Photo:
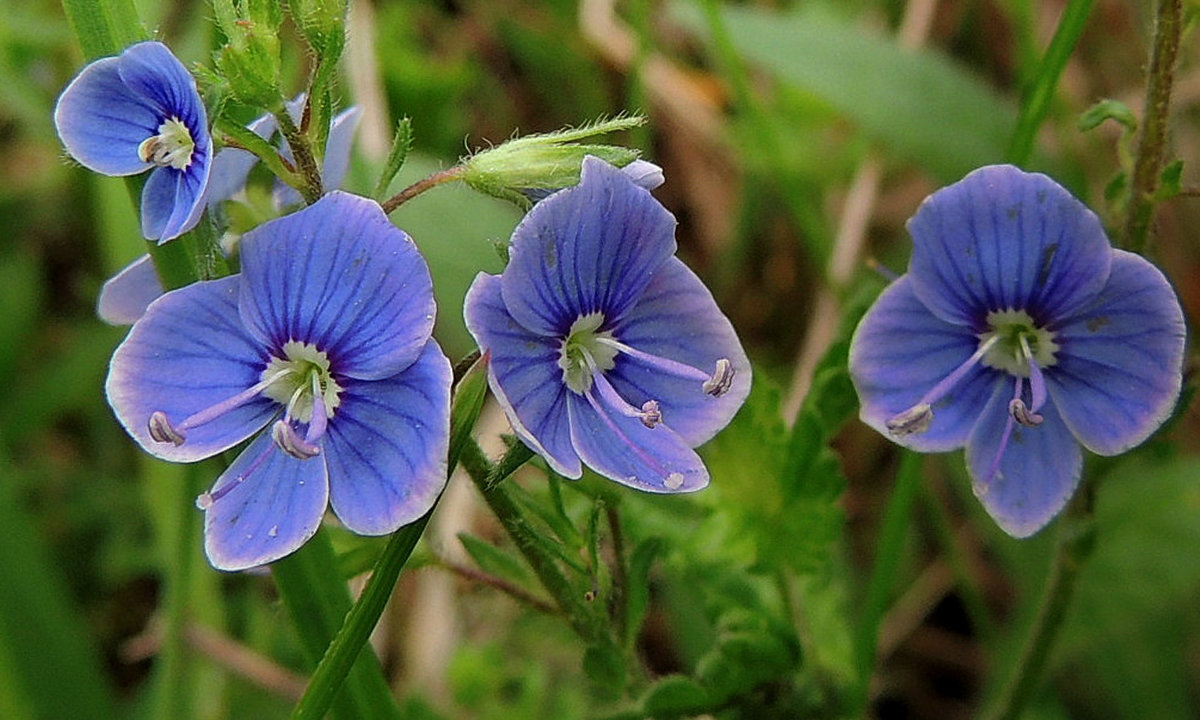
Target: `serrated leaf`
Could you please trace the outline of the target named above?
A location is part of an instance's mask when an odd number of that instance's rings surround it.
[[[457,535],[462,545],[482,570],[496,576],[516,582],[523,585],[531,581],[531,576],[529,571],[522,561],[487,542],[468,533],[462,532]]]
[[[723,6],[722,11],[730,40],[740,54],[795,87],[813,95],[854,122],[862,132],[898,156],[920,163],[944,182],[955,181],[974,168],[1002,160],[1016,123],[1015,106],[1001,98],[988,84],[937,51],[902,49],[893,38],[878,36],[810,4],[802,4],[797,12],[782,13],[749,6]],[[703,18],[695,4],[675,2],[672,13],[700,35],[707,33]]]

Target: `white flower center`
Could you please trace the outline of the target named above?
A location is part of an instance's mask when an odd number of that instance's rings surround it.
[[[288,407],[288,416],[307,424],[312,420],[315,394],[320,393],[327,418],[332,418],[340,402],[341,388],[330,372],[330,362],[325,352],[319,350],[313,345],[296,341],[289,341],[282,347],[284,358],[272,358],[260,376],[261,380],[269,383],[263,391],[264,395]]]
[[[1013,375],[1027,378],[1031,376],[1030,363],[1031,359],[1043,368],[1055,365],[1057,361],[1055,355],[1059,348],[1054,340],[1055,332],[1037,327],[1031,317],[1024,310],[991,311],[986,318],[992,330],[979,334],[980,347],[992,343],[980,360],[984,365]]]
[[[558,364],[563,372],[563,379],[568,388],[578,394],[583,394],[592,388],[594,372],[610,370],[615,366],[615,359],[619,350],[603,341],[613,339],[612,331],[598,331],[604,321],[603,313],[596,312],[579,317],[572,325],[562,344]]]
[[[186,170],[192,162],[195,143],[187,126],[177,118],[173,117],[164,121],[158,128],[158,134],[145,139],[138,147],[139,158],[144,162],[151,162],[159,166],[169,166],[179,170]]]

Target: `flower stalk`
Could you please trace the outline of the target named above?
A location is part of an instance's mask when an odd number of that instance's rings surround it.
[[[286,109],[280,109],[274,113],[280,131],[291,150],[296,162],[296,169],[303,181],[297,188],[308,205],[314,204],[323,194],[323,183],[320,169],[317,164],[309,138],[293,121]]]
[[[389,214],[403,204],[421,194],[438,186],[460,179],[465,169],[461,164],[456,166],[437,172],[408,186],[392,197],[382,203],[381,206],[385,214]]]
[[[1144,253],[1150,241],[1152,219],[1165,151],[1169,109],[1182,28],[1182,13],[1181,0],[1160,0],[1157,10],[1153,46],[1151,52],[1141,134],[1138,141],[1131,183],[1129,205],[1123,235],[1123,247],[1133,252]]]

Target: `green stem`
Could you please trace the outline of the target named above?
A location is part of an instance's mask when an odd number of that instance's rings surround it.
[[[64,12],[79,41],[85,57],[89,61],[103,57],[117,55],[126,47],[140,41],[149,39],[138,17],[132,0],[62,0]]]
[[[225,117],[218,119],[216,130],[226,135],[239,147],[254,154],[273,173],[283,181],[299,191],[304,189],[306,181],[294,168],[287,165],[275,147],[245,126]]]
[[[323,182],[309,139],[292,120],[285,108],[274,113],[281,133],[292,152],[298,172],[304,180],[301,187],[297,188],[308,204],[312,204],[322,196]]]
[[[190,716],[191,701],[185,681],[188,653],[186,645],[185,630],[191,614],[191,588],[198,557],[199,515],[195,510],[194,500],[208,468],[208,464],[194,464],[185,467],[167,504],[162,509],[171,514],[164,523],[165,615],[162,644],[157,657],[156,678],[158,698],[158,718],[185,718]]]
[[[432,509],[421,518],[393,534],[375,565],[371,577],[363,591],[345,618],[344,623],[324,653],[314,672],[303,697],[291,715],[292,720],[318,720],[324,717],[361,653],[387,604],[400,574],[423,532],[433,511]]]
[[[296,552],[274,563],[271,569],[284,604],[296,629],[303,651],[313,666],[318,666],[351,610],[349,593],[339,570],[336,557],[326,531],[322,529]],[[346,720],[353,718],[399,718],[399,713],[380,665],[373,651],[358,652],[339,691],[331,698],[335,716]]]
[[[1025,165],[1031,156],[1037,131],[1047,114],[1060,77],[1084,30],[1095,0],[1071,0],[1062,15],[1055,33],[1037,70],[1034,80],[1023,98],[1020,115],[1007,152],[1007,159],[1011,164]]]
[[[1155,202],[1154,197],[1158,187],[1165,149],[1170,101],[1182,27],[1182,15],[1181,0],[1160,0],[1156,17],[1154,40],[1151,55],[1141,134],[1139,138],[1131,182],[1129,207],[1123,234],[1123,246],[1130,251],[1143,253],[1148,245]]]
[[[595,616],[584,599],[563,573],[553,557],[536,539],[536,531],[531,527],[507,488],[499,483],[505,471],[510,473],[531,457],[532,453],[522,443],[518,443],[495,466],[490,462],[476,443],[472,441],[465,445],[462,458],[462,464],[479,488],[486,502],[532,568],[543,586],[555,601],[574,631],[590,644],[600,640],[602,633]],[[514,460],[523,456],[519,464]]]
[[[875,667],[879,627],[895,591],[896,575],[904,550],[914,502],[920,487],[922,456],[912,451],[904,450],[897,475],[895,487],[886,509],[879,536],[875,564],[868,584],[866,606],[855,637],[855,652],[860,684],[858,696],[861,709],[866,707],[869,701],[870,682]]]
[[[1095,529],[1093,519],[1094,496],[1091,486],[1085,484],[1078,494],[1059,530],[1059,543],[1042,595],[1039,609],[1024,645],[1014,665],[1010,680],[986,717],[990,720],[1016,720],[1035,697],[1051,650],[1074,593],[1079,572],[1095,546]]]
[[[964,606],[973,628],[986,648],[996,636],[995,626],[988,608],[985,598],[972,574],[969,560],[956,535],[945,508],[927,485],[921,495],[934,532],[945,553],[946,557],[955,576],[958,589],[963,601]]]
[[[391,198],[382,203],[381,206],[385,213],[389,214],[401,205],[424,192],[440,185],[459,179],[465,170],[464,166],[458,165],[433,174],[405,188]]]

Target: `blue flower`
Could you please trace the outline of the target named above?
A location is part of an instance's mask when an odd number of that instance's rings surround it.
[[[674,217],[626,174],[594,157],[584,159],[580,184],[554,194],[535,205],[513,233],[509,265],[499,277],[480,273],[467,294],[465,314],[468,327],[489,359],[489,382],[518,436],[560,474],[578,479],[584,464],[615,481],[649,492],[681,492],[701,489],[710,478],[694,449],[728,424],[750,391],[750,366],[732,327],[699,279],[675,256]]]
[[[141,317],[149,303],[162,294],[164,289],[149,255],[142,255],[103,284],[97,304],[97,315],[111,325],[130,325]],[[207,205],[212,206],[230,198],[243,188],[248,176],[258,159],[253,153],[236,148],[224,148],[214,157],[206,195]],[[331,123],[323,169],[323,179],[326,189],[334,189],[341,185],[349,166],[352,140],[363,111],[356,106],[340,113]],[[274,194],[275,207],[280,209],[301,204],[303,200],[295,190],[277,179]],[[247,128],[268,140],[276,130],[275,117],[267,114],[252,122]],[[304,95],[287,103],[288,112],[298,119],[303,107]],[[284,152],[290,159],[290,150]]]
[[[1111,248],[1098,217],[1051,179],[1009,166],[984,167],[927,198],[908,225],[915,246],[908,271],[887,288],[861,322],[852,341],[849,366],[862,403],[862,420],[901,445],[929,453],[964,448],[974,490],[991,516],[1008,534],[1021,538],[1037,532],[1061,510],[1079,482],[1083,447],[1100,455],[1117,455],[1143,442],[1170,415],[1180,389],[1185,330],[1179,302],[1163,274],[1140,256]]]
[[[435,308],[429,269],[408,236],[390,224],[376,202],[335,191],[304,210],[266,223],[245,235],[241,247],[241,274],[177,289],[154,301],[114,354],[107,383],[108,399],[122,425],[146,451],[163,459],[182,462],[201,461],[257,435],[198,503],[206,512],[206,549],[213,566],[232,571],[271,562],[295,550],[316,531],[328,502],[347,529],[364,535],[386,534],[422,516],[432,505],[445,483],[449,425],[450,365],[431,336]]]
[[[54,116],[58,133],[69,153],[85,167],[109,176],[129,176],[154,168],[144,188],[141,200],[142,231],[145,238],[165,242],[195,227],[202,215],[212,152],[205,111],[193,78],[166,46],[156,42],[143,42],[127,48],[121,55],[93,61],[67,86],[58,101]]]

